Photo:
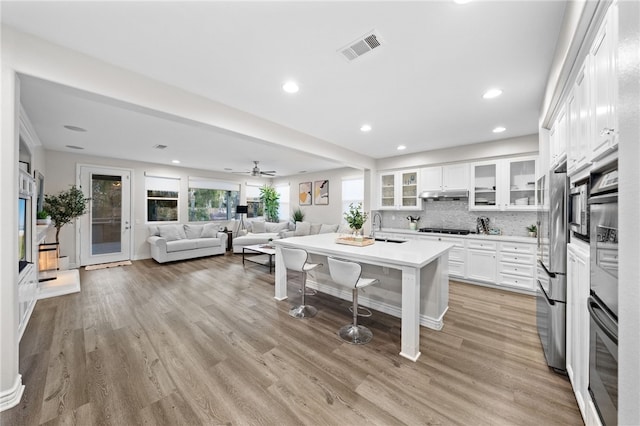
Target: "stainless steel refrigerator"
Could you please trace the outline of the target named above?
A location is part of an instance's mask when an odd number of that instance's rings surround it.
[[[569,182],[566,173],[566,164],[563,164],[538,180],[538,246],[537,255],[538,259],[537,276],[537,325],[538,331],[548,365],[558,372],[564,372],[566,368],[565,362],[566,344],[565,340],[566,330],[566,299],[567,295],[566,274],[566,248],[568,237],[568,219],[567,215],[568,189]]]

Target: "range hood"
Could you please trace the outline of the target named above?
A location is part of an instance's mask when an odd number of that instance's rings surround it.
[[[420,198],[424,199],[441,200],[449,200],[468,199],[468,191],[464,190],[452,190],[450,191],[424,191],[420,194]]]

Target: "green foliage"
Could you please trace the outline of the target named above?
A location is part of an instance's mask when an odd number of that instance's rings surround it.
[[[48,216],[49,218],[49,213],[45,210],[44,209],[36,213],[37,219],[47,219]]]
[[[278,216],[279,202],[279,195],[275,189],[275,188],[265,185],[260,188],[260,198],[264,205],[264,210],[265,220],[269,222],[278,222],[279,220]]]
[[[83,192],[74,184],[69,190],[63,191],[55,195],[45,195],[44,209],[49,213],[56,229],[56,242],[59,242],[59,234],[62,227],[76,218],[88,212],[88,204],[89,198],[85,198]]]
[[[537,226],[534,224],[527,226],[527,230],[530,232],[535,232],[533,233],[537,232]]]
[[[301,208],[297,208],[293,210],[291,217],[291,221],[295,223],[296,222],[301,222],[304,220],[305,214],[302,210]]]
[[[345,219],[351,228],[357,230],[361,229],[364,224],[368,218],[368,213],[362,211],[362,202],[355,205],[352,202],[349,206],[349,211],[344,214]]]

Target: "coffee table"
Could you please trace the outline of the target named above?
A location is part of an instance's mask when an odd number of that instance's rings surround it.
[[[271,273],[273,269],[274,263],[274,257],[276,252],[274,248],[270,246],[263,244],[256,244],[258,245],[243,246],[242,254],[243,266],[245,262],[245,258],[248,261],[260,264],[265,266],[269,266],[269,273]],[[257,253],[257,254],[245,257],[245,253],[248,251],[250,253]]]

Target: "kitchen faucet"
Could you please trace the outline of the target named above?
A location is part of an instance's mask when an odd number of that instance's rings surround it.
[[[377,226],[377,230],[381,230],[382,228],[382,219],[380,214],[375,212],[372,223],[371,233],[370,237],[375,238],[375,234],[376,228]]]

